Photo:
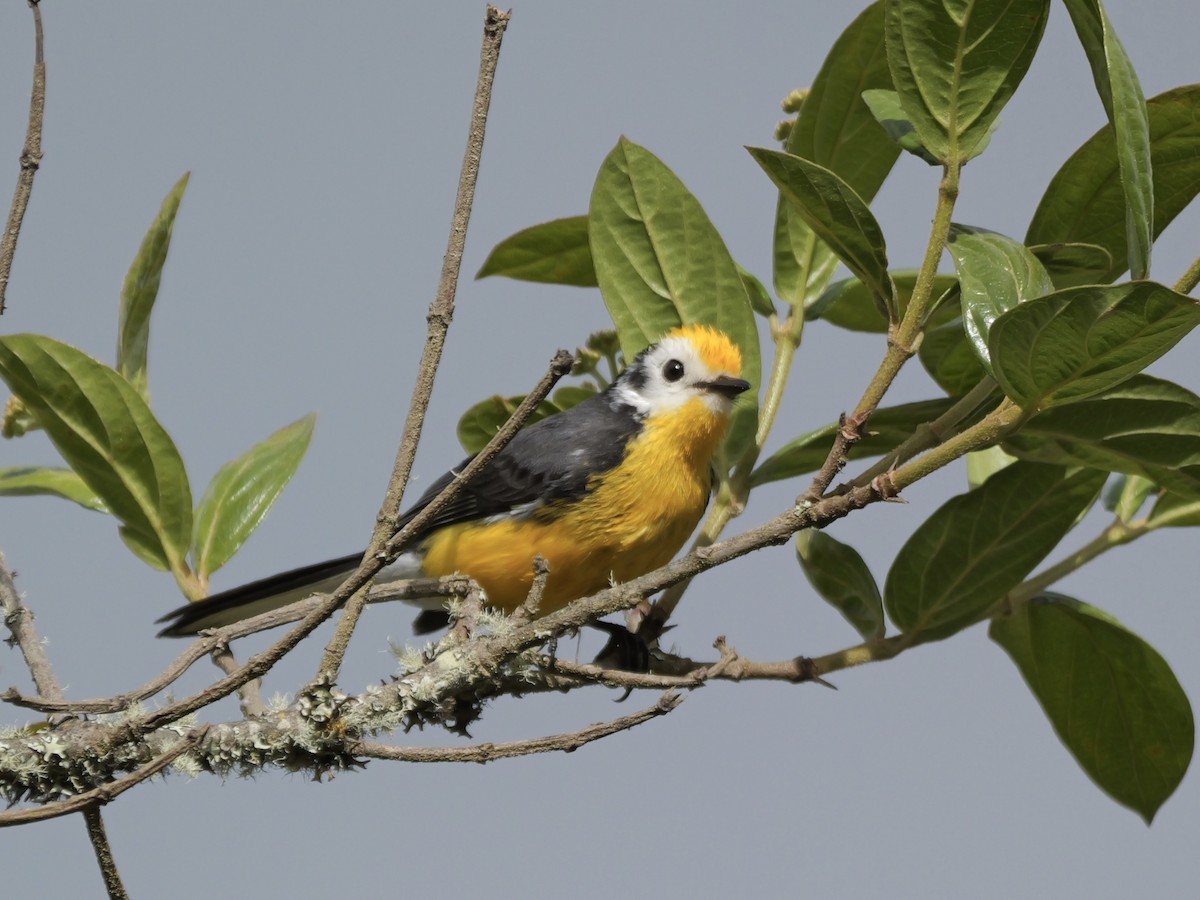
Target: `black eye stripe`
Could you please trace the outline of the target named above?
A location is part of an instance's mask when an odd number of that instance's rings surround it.
[[[670,359],[664,365],[662,370],[664,379],[669,382],[674,382],[679,380],[683,377],[685,370],[682,362],[676,359]]]

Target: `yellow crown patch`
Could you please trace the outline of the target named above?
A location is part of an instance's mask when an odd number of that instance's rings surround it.
[[[740,350],[726,334],[709,325],[694,323],[675,327],[668,333],[667,337],[681,337],[691,342],[703,360],[711,369],[740,377],[742,366],[742,358]]]

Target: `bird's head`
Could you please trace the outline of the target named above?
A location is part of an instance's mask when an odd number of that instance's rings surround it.
[[[620,376],[613,388],[620,401],[634,408],[641,417],[648,417],[680,409],[692,401],[699,401],[709,413],[725,420],[730,415],[735,398],[751,386],[740,377],[742,362],[740,350],[726,334],[706,325],[693,324],[675,328],[639,354]]]

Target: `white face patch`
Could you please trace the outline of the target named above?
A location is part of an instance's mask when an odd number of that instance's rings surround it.
[[[736,377],[737,373],[715,370],[706,364],[691,341],[681,336],[671,336],[665,338],[643,355],[622,375],[615,388],[621,401],[631,406],[644,417],[679,408],[692,399],[701,398],[713,413],[729,416],[734,400],[727,394],[709,389],[706,384],[721,376]]]

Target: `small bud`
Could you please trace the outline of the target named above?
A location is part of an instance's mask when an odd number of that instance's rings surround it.
[[[809,93],[809,88],[797,88],[790,92],[781,103],[781,107],[785,113],[792,114],[798,113]]]

